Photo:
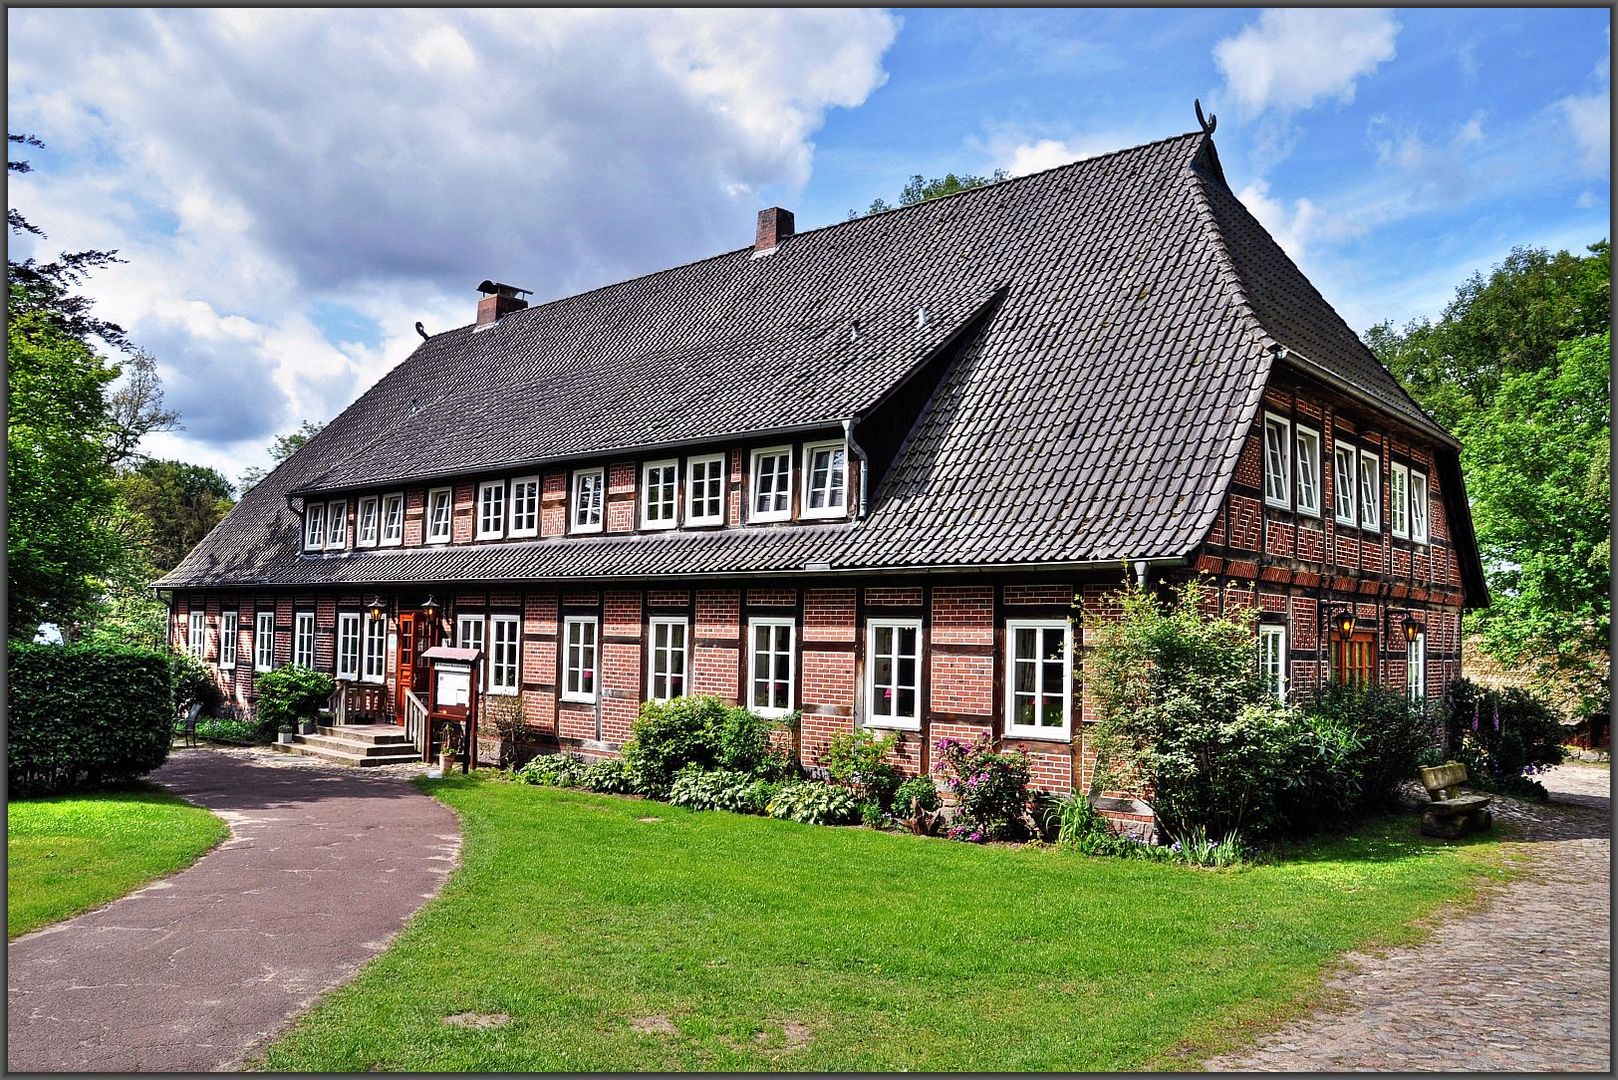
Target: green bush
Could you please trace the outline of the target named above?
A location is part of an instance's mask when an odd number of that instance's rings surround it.
[[[63,646],[8,642],[9,711],[7,736],[9,791],[11,797],[41,795],[134,780],[161,765],[168,757],[175,717],[172,667],[166,654],[146,650],[84,645]]]
[[[640,794],[640,789],[626,761],[621,758],[604,758],[585,767],[579,775],[577,785],[589,791],[600,793],[627,794]]]
[[[748,814],[763,814],[770,801],[781,791],[781,782],[758,778],[737,770],[721,770],[703,771],[691,766],[680,772],[673,783],[668,801],[675,805],[696,809],[715,809]]]
[[[174,707],[177,714],[187,712],[192,704],[201,703],[203,707],[202,714],[212,716],[217,714],[223,702],[223,696],[208,667],[189,653],[167,653],[172,671],[172,681],[174,689]]]
[[[252,720],[242,719],[234,717],[200,717],[196,727],[196,735],[199,739],[237,744],[251,744],[266,741],[263,736],[262,725]]]
[[[1470,778],[1481,786],[1506,793],[1548,797],[1541,783],[1530,778],[1532,773],[1562,763],[1564,756],[1562,744],[1565,734],[1556,712],[1545,700],[1521,689],[1491,690],[1465,679],[1457,679],[1449,686],[1443,716],[1446,746],[1455,759],[1466,765]]]
[[[783,779],[796,774],[796,766],[786,752],[771,745],[771,735],[780,725],[724,703],[716,697],[704,696],[643,703],[630,737],[621,750],[634,779],[644,792],[660,797],[667,795],[679,770],[694,764],[704,770],[723,769],[744,772],[767,779]]]
[[[860,802],[846,788],[818,781],[806,780],[786,783],[769,801],[766,808],[768,814],[773,817],[809,824],[830,825],[852,824],[861,820]]]
[[[940,800],[936,782],[928,777],[914,777],[904,780],[896,789],[892,802],[894,813],[899,816],[908,817],[917,808],[923,811],[933,811],[938,809]]]
[[[273,732],[287,726],[295,726],[300,720],[315,720],[335,690],[335,683],[331,676],[301,665],[287,665],[258,675],[254,683],[258,694],[255,709],[261,731]]]
[[[952,738],[940,738],[935,742],[936,762],[933,770],[942,776],[955,801],[954,815],[945,834],[952,839],[974,842],[1019,838],[1028,834],[1028,796],[1029,761],[1020,751],[994,753],[992,740],[985,734],[969,744]]]
[[[579,786],[586,770],[586,763],[576,755],[568,753],[535,756],[514,772],[514,777],[526,783],[547,786],[566,787]]]
[[[1347,754],[1343,768],[1354,779],[1356,808],[1381,809],[1395,805],[1401,785],[1416,778],[1422,759],[1438,745],[1439,719],[1425,702],[1411,702],[1404,692],[1390,688],[1329,685],[1318,691],[1303,707],[1306,716],[1318,723],[1330,723],[1350,733],[1344,741],[1356,744]]]
[[[1084,794],[1053,797],[1041,800],[1042,821],[1046,834],[1060,846],[1076,850],[1086,855],[1145,859],[1152,861],[1169,861],[1175,856],[1171,848],[1138,841],[1114,831],[1100,812],[1096,810]]]
[[[824,753],[822,760],[831,779],[851,788],[865,800],[876,804],[880,811],[886,811],[893,807],[895,794],[904,777],[888,758],[897,742],[895,733],[878,738],[868,729],[862,727],[833,736]]]

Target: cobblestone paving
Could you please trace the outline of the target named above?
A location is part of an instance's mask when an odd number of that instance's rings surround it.
[[[1517,880],[1499,890],[1482,910],[1440,925],[1424,944],[1375,956],[1350,954],[1344,969],[1327,981],[1337,1005],[1270,1033],[1248,1052],[1211,1059],[1204,1066],[1215,1071],[1610,1071],[1610,769],[1568,764],[1540,777],[1553,796],[1549,805],[1497,799],[1497,820],[1510,820],[1520,831],[1507,845],[1531,860]]]

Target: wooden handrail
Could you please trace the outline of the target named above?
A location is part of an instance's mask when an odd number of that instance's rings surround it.
[[[405,733],[414,746],[417,752],[425,758],[427,751],[427,742],[429,727],[427,706],[412,690],[405,690]]]
[[[328,701],[328,708],[332,713],[335,726],[343,726],[346,721],[348,683],[340,681]]]

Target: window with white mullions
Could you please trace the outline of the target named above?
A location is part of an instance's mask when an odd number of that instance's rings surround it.
[[[223,670],[235,669],[237,656],[237,638],[238,630],[237,623],[238,613],[232,609],[221,612],[220,623],[220,641],[218,667]]]
[[[256,614],[254,643],[254,665],[257,672],[273,670],[274,658],[274,623],[275,617],[273,611],[261,611]]]
[[[429,543],[448,543],[452,538],[453,492],[451,488],[440,488],[430,491],[428,497],[427,523],[425,540]]]
[[[1425,544],[1429,542],[1429,497],[1427,476],[1423,473],[1411,470],[1409,477],[1410,493],[1410,529],[1412,541]]]
[[[315,613],[306,611],[295,613],[293,644],[293,663],[304,667],[313,668],[315,664]]]
[[[1425,642],[1425,631],[1418,631],[1413,639],[1407,643],[1406,671],[1407,677],[1407,694],[1410,700],[1417,702],[1426,698]]]
[[[1267,688],[1277,701],[1285,701],[1287,685],[1286,627],[1279,624],[1261,624],[1258,631],[1259,667]]]
[[[687,470],[688,477],[686,525],[724,524],[725,469],[725,459],[722,455],[689,458]]]
[[[206,651],[206,633],[205,612],[201,610],[194,610],[189,613],[188,644],[188,653],[199,660],[204,658]]]
[[[1357,480],[1357,456],[1353,447],[1339,442],[1334,447],[1334,494],[1335,520],[1340,524],[1352,526],[1357,524],[1356,496]]]
[[[456,626],[456,647],[478,650],[481,654],[485,648],[485,619],[482,614],[470,615],[463,614],[457,617]],[[488,657],[485,653],[480,664],[480,688],[486,689],[488,685],[488,674],[489,664]]]
[[[326,547],[340,550],[347,544],[347,501],[334,501],[328,504],[327,521],[327,536]]]
[[[1376,451],[1361,449],[1359,460],[1359,523],[1362,528],[1374,531],[1380,529],[1380,509],[1381,497],[1380,474],[1380,457]]]
[[[841,442],[819,444],[810,444],[805,447],[806,483],[802,513],[804,517],[832,517],[846,513],[846,489],[847,457],[845,445]]]
[[[793,650],[794,624],[791,619],[770,619],[758,618],[750,620],[749,707],[755,712],[766,717],[779,717],[789,714],[794,708],[794,670],[795,660]]]
[[[336,677],[341,680],[355,680],[360,677],[361,657],[361,616],[357,613],[339,613],[338,618]]]
[[[382,499],[381,543],[385,545],[401,545],[403,540],[404,498],[403,494],[391,494]]]
[[[753,451],[751,476],[753,493],[750,520],[757,521],[788,520],[791,516],[791,448],[779,447]]]
[[[1407,466],[1394,462],[1390,465],[1389,478],[1389,522],[1392,535],[1399,538],[1409,538],[1408,494],[1409,490],[1409,471]]]
[[[597,656],[598,652],[597,621],[594,617],[568,617],[564,624],[564,665],[562,698],[567,701],[594,702],[596,697]]]
[[[1070,731],[1070,688],[1069,665],[1071,626],[1067,621],[1011,621],[1007,623],[1008,658],[1007,705],[1007,734],[1054,738],[1066,738]]]
[[[687,619],[678,617],[653,617],[650,622],[651,642],[648,699],[654,701],[664,701],[686,695],[688,691],[689,655]]]
[[[506,485],[504,481],[480,483],[478,494],[478,513],[476,539],[498,538],[504,534]]]
[[[1267,505],[1290,510],[1290,490],[1289,423],[1285,418],[1267,414],[1264,425],[1265,466],[1264,471],[1265,498]]]
[[[919,620],[872,620],[867,623],[867,725],[876,727],[919,728],[920,702],[920,654],[921,624]]]
[[[387,627],[386,618],[375,618],[368,614],[365,617],[365,633],[362,678],[365,682],[381,683],[385,680]]]
[[[529,537],[537,535],[539,522],[540,479],[536,476],[515,478],[512,482],[510,495],[511,513],[509,535],[516,537]]]
[[[671,460],[645,463],[642,475],[643,498],[642,503],[642,527],[648,529],[664,529],[674,527],[677,523],[677,462]]]
[[[602,469],[575,472],[573,480],[571,524],[574,532],[598,532],[602,530],[605,477]]]
[[[490,694],[515,695],[518,691],[520,618],[513,615],[495,615],[490,617],[491,647],[488,663],[489,677],[489,690]]]
[[[359,500],[356,530],[356,546],[363,547],[375,546],[378,542],[379,532],[379,497],[371,496]]]
[[[305,548],[309,550],[318,550],[325,548],[327,506],[323,503],[314,503],[305,507]]]
[[[1321,440],[1318,432],[1300,425],[1295,428],[1297,509],[1299,513],[1318,517],[1320,513],[1321,455]]]

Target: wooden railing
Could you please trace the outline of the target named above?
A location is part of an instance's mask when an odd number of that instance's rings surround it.
[[[427,751],[427,741],[430,727],[427,706],[413,691],[405,690],[405,733],[419,754],[425,758]]]
[[[328,708],[332,714],[334,725],[341,726],[346,722],[347,710],[347,698],[348,682],[338,682],[337,687],[328,701]]]

